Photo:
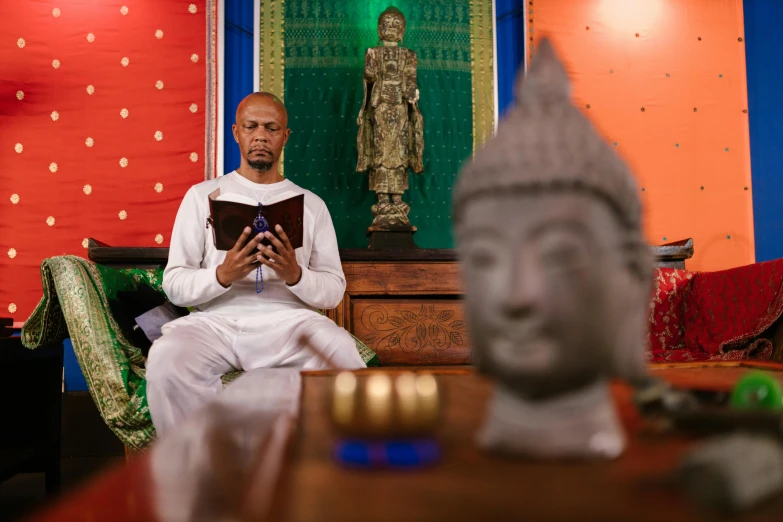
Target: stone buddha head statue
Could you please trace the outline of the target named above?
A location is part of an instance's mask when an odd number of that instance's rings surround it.
[[[568,76],[550,44],[543,40],[526,76],[518,81],[515,104],[500,123],[497,134],[462,169],[453,194],[455,233],[461,260],[467,318],[477,366],[508,393],[528,402],[545,401],[582,390],[611,378],[640,379],[644,376],[644,342],[646,311],[652,275],[652,257],[641,232],[641,208],[636,185],[626,166],[599,136],[590,123],[570,101]]]
[[[385,42],[396,43],[402,41],[405,32],[406,24],[406,20],[402,12],[396,7],[390,6],[383,11],[379,17],[378,22],[378,32],[380,40]]]

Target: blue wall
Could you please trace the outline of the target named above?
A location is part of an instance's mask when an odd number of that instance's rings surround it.
[[[496,26],[498,93],[498,112],[501,117],[513,100],[513,88],[518,70],[523,64],[525,51],[525,41],[524,24],[528,9],[525,0],[496,0]]]
[[[242,99],[253,91],[253,84],[254,68],[259,65],[253,63],[253,29],[254,25],[253,10],[254,0],[225,0],[225,68],[224,99],[224,173],[232,171],[239,167],[240,161],[238,146],[234,140],[231,128],[235,120],[235,110],[238,104]]]
[[[779,0],[744,0],[744,7],[750,141],[756,256],[757,262],[783,257],[783,170],[783,106],[780,93],[783,82],[783,32],[780,28],[780,23],[783,19],[783,2]]]

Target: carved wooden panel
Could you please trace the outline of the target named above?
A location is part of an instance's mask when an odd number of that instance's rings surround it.
[[[448,299],[369,299],[353,298],[351,302],[351,313],[352,332],[378,354],[381,365],[471,364],[471,354],[464,313],[461,301]]]

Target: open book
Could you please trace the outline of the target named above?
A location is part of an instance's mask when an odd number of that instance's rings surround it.
[[[246,226],[253,229],[259,212],[259,206],[226,199],[219,199],[220,188],[209,195],[210,216],[207,225],[212,227],[214,245],[219,250],[227,251],[234,247]],[[294,249],[301,247],[303,243],[304,203],[304,195],[300,194],[293,197],[262,207],[261,211],[269,231],[279,238],[274,226],[280,224]],[[270,245],[270,239],[264,238],[260,244]],[[240,198],[245,201],[251,198]],[[255,232],[249,236],[254,238]]]

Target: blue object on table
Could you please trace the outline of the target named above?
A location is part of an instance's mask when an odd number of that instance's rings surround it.
[[[334,457],[340,464],[351,467],[365,469],[388,468],[417,468],[430,465],[438,461],[441,453],[439,444],[433,439],[419,439],[417,440],[369,441],[357,440],[347,440],[338,442],[335,447]]]

